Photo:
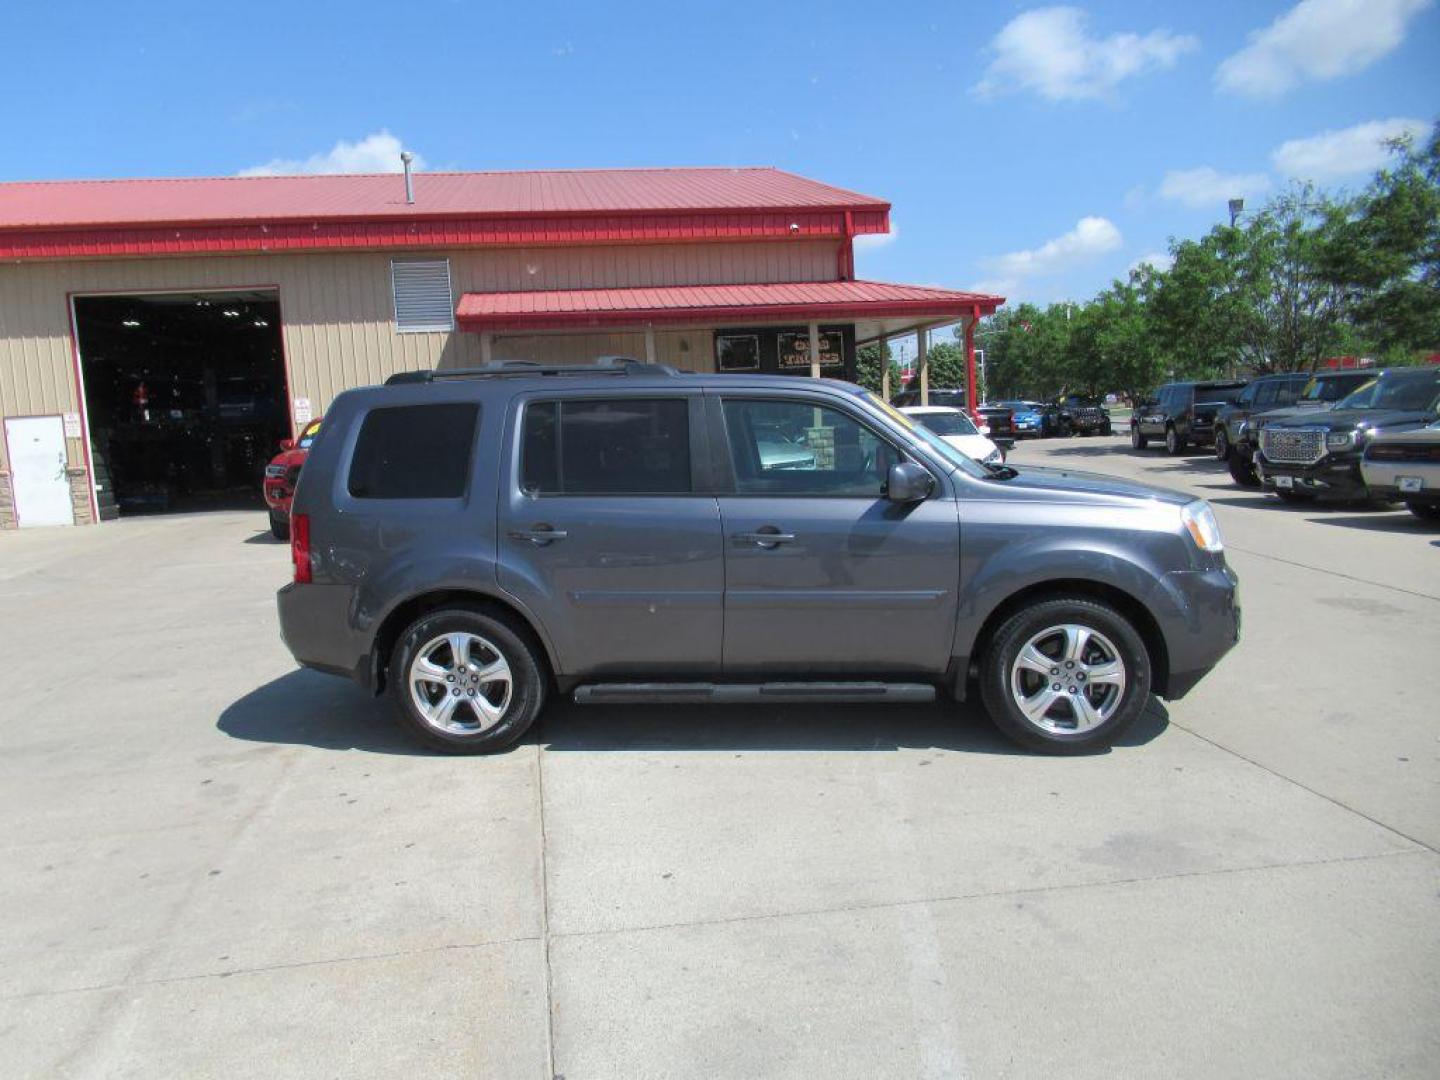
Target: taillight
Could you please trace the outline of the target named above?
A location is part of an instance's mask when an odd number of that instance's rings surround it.
[[[292,556],[295,583],[311,583],[313,579],[310,546],[310,530],[308,514],[292,514],[290,523]]]

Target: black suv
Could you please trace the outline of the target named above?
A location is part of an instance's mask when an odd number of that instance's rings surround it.
[[[1288,501],[1321,498],[1356,500],[1370,498],[1361,470],[1362,453],[1371,436],[1379,432],[1391,433],[1424,427],[1440,416],[1440,370],[1433,368],[1402,368],[1381,371],[1327,411],[1264,420],[1260,433],[1256,466],[1265,489]]]
[[[1243,486],[1255,486],[1260,483],[1254,464],[1260,429],[1268,422],[1293,416],[1310,415],[1327,408],[1375,377],[1375,371],[1335,370],[1306,375],[1265,376],[1252,383],[1237,402],[1222,409],[1217,417],[1216,456],[1226,462],[1233,481]],[[1287,402],[1294,379],[1303,379],[1302,387],[1297,397]],[[1272,379],[1286,381],[1273,390],[1265,389],[1261,385]],[[1257,392],[1247,405],[1245,398],[1253,389]]]
[[[723,703],[917,702],[978,692],[998,725],[1017,741],[1052,753],[1108,746],[1156,694],[1182,696],[1239,640],[1237,591],[1212,510],[1191,496],[1112,478],[979,464],[860,387],[836,381],[733,374],[692,375],[634,362],[591,367],[500,364],[344,392],[331,403],[294,495],[291,536],[295,578],[278,596],[282,637],[300,663],[390,693],[401,720],[424,742],[452,753],[497,750],[521,737],[551,693],[588,703]]]
[[[1162,439],[1167,453],[1178,456],[1191,444],[1203,446],[1213,444],[1216,414],[1225,405],[1235,401],[1248,384],[1244,379],[1231,381],[1175,382],[1162,386],[1154,399],[1137,407],[1130,424],[1132,447],[1138,450],[1145,449],[1151,439]]]
[[[1113,433],[1111,416],[1102,399],[1076,394],[1061,397],[1057,402],[1060,408],[1063,421],[1069,431],[1081,435],[1097,434],[1107,436]]]

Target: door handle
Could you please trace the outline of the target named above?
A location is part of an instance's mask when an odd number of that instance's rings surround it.
[[[753,544],[765,548],[774,548],[784,543],[796,541],[796,536],[792,533],[784,533],[774,529],[764,529],[754,532],[745,532],[734,534],[732,538],[736,544]]]
[[[508,535],[515,540],[527,541],[536,546],[545,546],[557,540],[564,540],[569,534],[563,530],[558,530],[548,526],[545,526],[530,530],[511,530]]]

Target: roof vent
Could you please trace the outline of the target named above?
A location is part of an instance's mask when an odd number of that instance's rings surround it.
[[[403,150],[400,155],[403,168],[406,198],[406,204],[414,204],[414,196],[412,170],[413,153]]]

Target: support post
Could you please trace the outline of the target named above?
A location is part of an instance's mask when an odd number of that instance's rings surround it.
[[[482,364],[487,364],[492,362],[493,348],[493,341],[491,332],[486,331],[481,333],[480,338],[480,356]]]
[[[973,307],[970,316],[964,320],[964,336],[966,360],[966,399],[968,411],[974,419],[979,419],[978,409],[975,352],[975,333],[979,315],[979,305]]]
[[[644,342],[645,340],[645,359],[647,363],[655,364],[657,355],[655,335],[653,326],[647,325],[645,329]]]
[[[885,339],[882,335],[877,341],[881,368],[881,395],[883,400],[888,403],[891,395],[890,374],[890,365],[886,353],[887,344]]]
[[[820,359],[820,341],[818,323],[812,322],[808,326],[809,335],[810,376],[819,379],[821,374]]]
[[[928,363],[928,330],[923,328],[916,331],[917,343],[917,360],[919,369],[920,391],[920,405],[929,406]]]

